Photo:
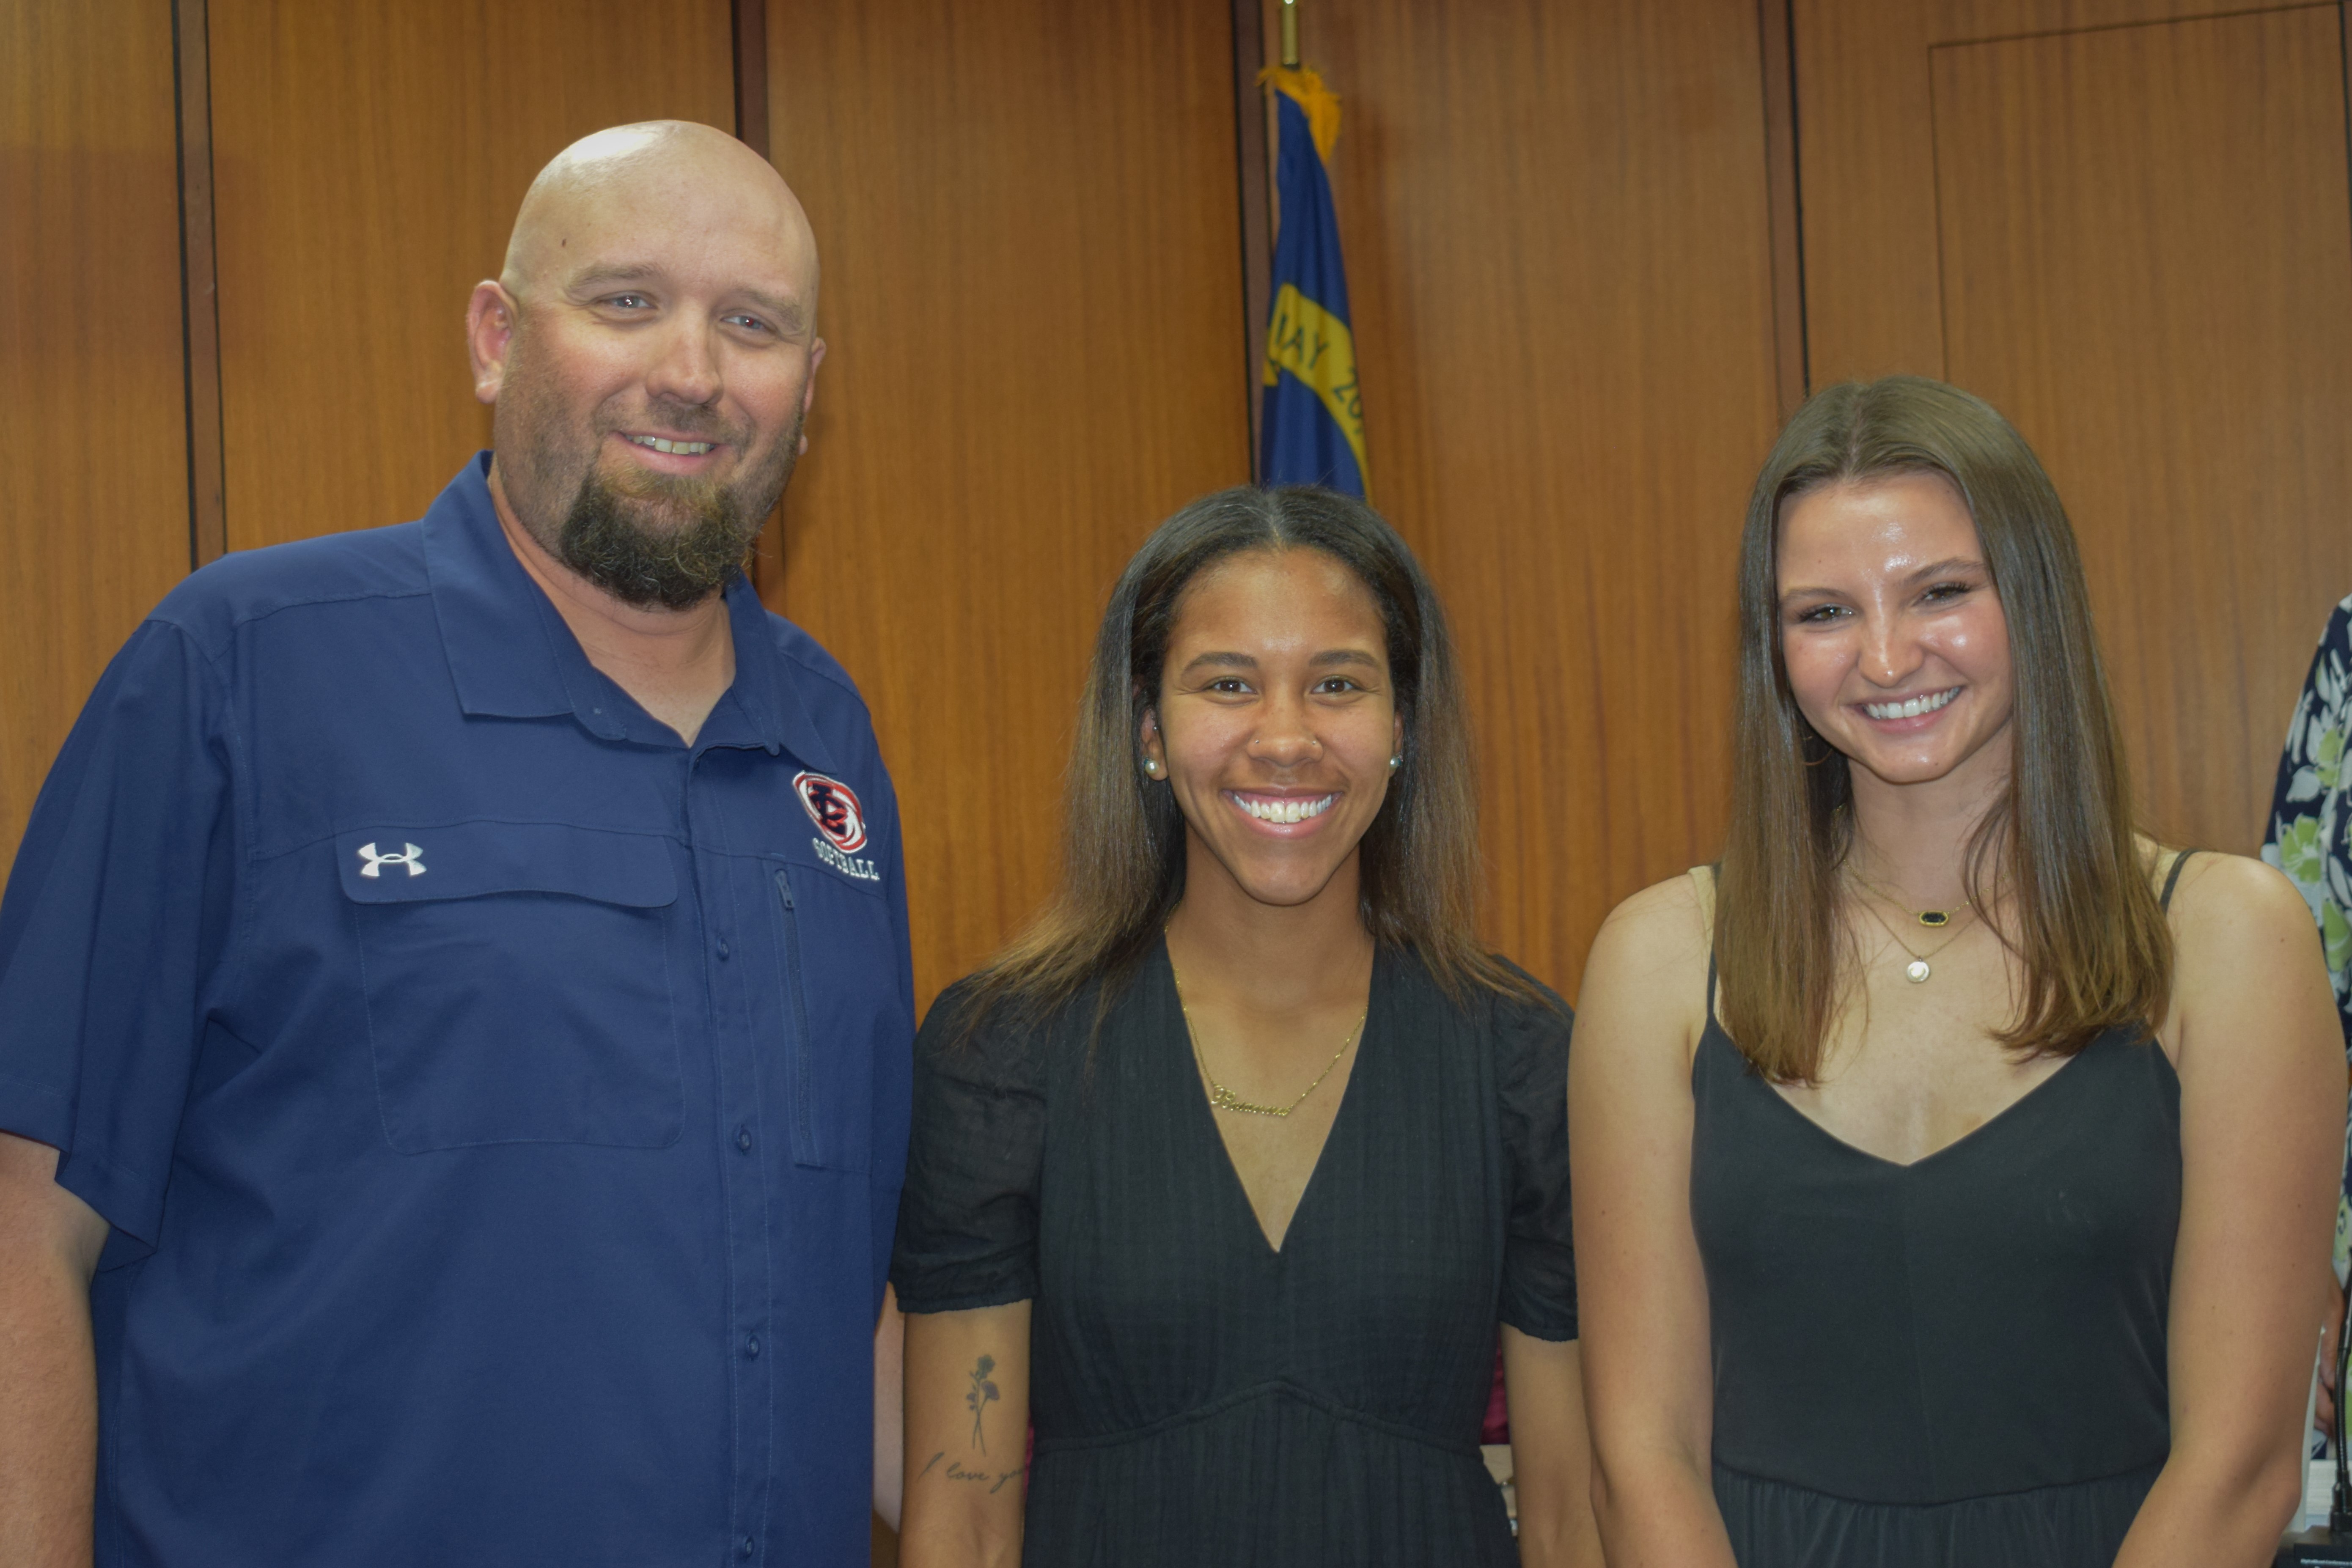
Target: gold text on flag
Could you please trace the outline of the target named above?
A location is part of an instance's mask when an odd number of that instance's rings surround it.
[[[1264,378],[1265,385],[1274,385],[1285,370],[1317,394],[1348,440],[1360,473],[1369,476],[1356,358],[1349,326],[1302,294],[1295,284],[1284,283],[1274,300]]]

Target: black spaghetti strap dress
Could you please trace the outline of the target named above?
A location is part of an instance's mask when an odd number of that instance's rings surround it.
[[[1131,1568],[1428,1568],[1517,1563],[1505,1509],[1479,1454],[1498,1321],[1554,1342],[1576,1337],[1564,1108],[1568,1011],[1491,999],[1456,1007],[1410,955],[1384,950],[1376,958],[1366,1026],[1336,1121],[1279,1252],[1268,1245],[1223,1144],[1194,1065],[1163,950],[1118,994],[1090,1052],[1091,992],[1043,1029],[985,1028],[961,1045],[947,1041],[956,991],[935,1006],[917,1043],[916,1121],[891,1276],[908,1312],[955,1310],[1030,1300],[1034,1458],[1025,1507],[1024,1563]]]
[[[1891,1163],[1845,1144],[1799,1111],[1749,1068],[1711,1011],[1694,1064],[1693,1218],[1709,1289],[1714,1364],[1714,1486],[1741,1568],[2108,1568],[2168,1454],[2167,1313],[2181,1192],[2179,1080],[2163,1049],[2140,1028],[2106,1031],[2015,1104],[1956,1142],[1910,1165]]]

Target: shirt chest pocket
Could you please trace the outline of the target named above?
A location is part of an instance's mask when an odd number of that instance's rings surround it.
[[[877,877],[858,877],[798,858],[777,858],[764,862],[773,921],[794,1164],[861,1173],[871,1165],[875,1080],[880,1053],[908,1051],[912,1030],[897,985],[897,949],[887,898]],[[852,862],[851,871],[869,869],[866,862]]]
[[[659,838],[556,825],[477,822],[426,827],[375,827],[340,836],[337,845],[341,885],[354,922],[374,1072],[386,1141],[403,1154],[500,1143],[551,1142],[659,1148],[677,1142],[682,1128],[682,1096],[668,929],[677,885],[667,843]]]

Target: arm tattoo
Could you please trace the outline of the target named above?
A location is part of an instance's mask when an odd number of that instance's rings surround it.
[[[948,1459],[946,1468],[941,1473],[946,1480],[960,1482],[979,1482],[986,1484],[988,1495],[994,1495],[1012,1480],[1025,1475],[1025,1466],[992,1475],[986,1470],[968,1470],[956,1461]],[[934,1455],[918,1476],[918,1479],[928,1474],[947,1458],[942,1450]]]
[[[983,1454],[987,1452],[982,1426],[986,1405],[1001,1397],[997,1385],[989,1379],[996,1365],[993,1356],[982,1354],[970,1375],[971,1386],[966,1395],[966,1401],[974,1416],[971,1443]]]

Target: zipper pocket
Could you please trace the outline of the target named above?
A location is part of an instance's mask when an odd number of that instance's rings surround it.
[[[793,1037],[791,1055],[793,1092],[793,1158],[796,1164],[813,1167],[823,1163],[816,1142],[814,1106],[814,1050],[804,997],[801,944],[796,908],[787,871],[779,866],[772,875],[781,899],[783,930],[784,978]]]

